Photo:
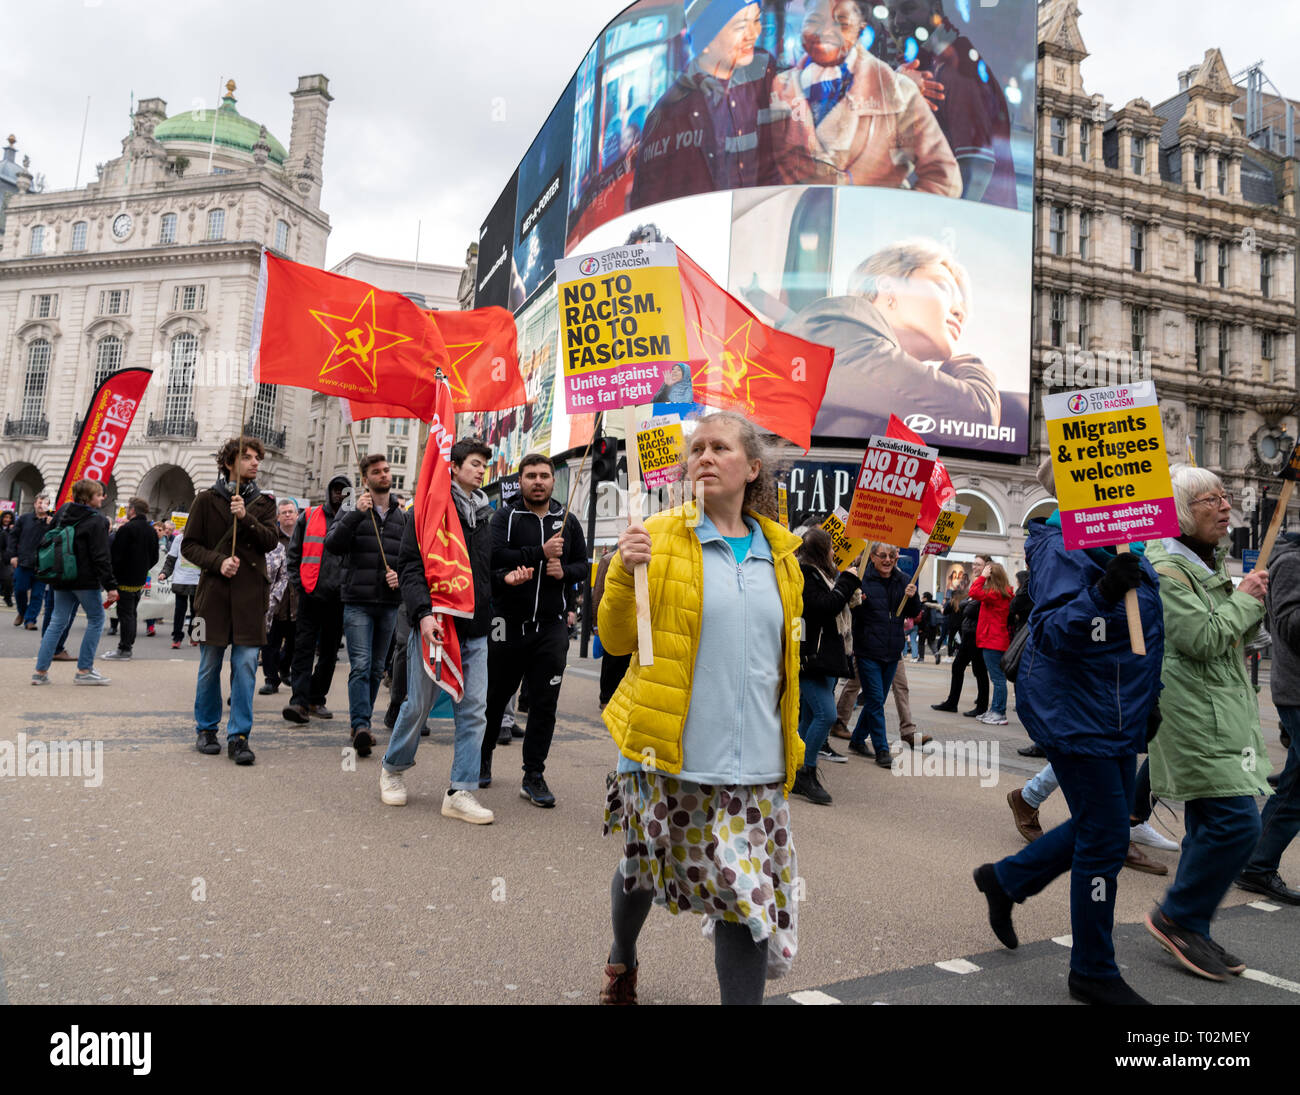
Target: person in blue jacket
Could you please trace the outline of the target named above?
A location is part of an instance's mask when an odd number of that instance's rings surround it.
[[[1158,726],[1164,634],[1158,577],[1137,543],[1128,554],[1112,549],[1065,550],[1058,509],[1049,518],[1030,521],[1026,552],[1033,606],[1017,675],[1018,716],[1033,740],[1043,748],[1060,781],[1071,812],[1070,818],[1014,855],[975,869],[975,885],[986,896],[991,928],[1005,947],[1015,948],[1018,942],[1011,918],[1012,904],[1022,902],[1070,870],[1072,942],[1068,987],[1072,998],[1099,1004],[1146,1004],[1123,980],[1115,961],[1112,936],[1117,878],[1127,855],[1137,758]],[[1137,590],[1147,654],[1139,657],[1131,650],[1124,595]]]

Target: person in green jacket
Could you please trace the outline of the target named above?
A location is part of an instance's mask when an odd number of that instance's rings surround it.
[[[1266,778],[1270,769],[1260,728],[1257,698],[1244,666],[1243,645],[1264,619],[1268,571],[1252,570],[1235,590],[1224,563],[1231,500],[1218,477],[1206,469],[1178,465],[1171,476],[1182,535],[1147,544],[1146,557],[1159,574],[1165,625],[1161,727],[1149,750],[1151,784],[1154,795],[1183,802],[1186,831],[1178,871],[1163,899],[1145,919],[1149,932],[1189,971],[1216,982],[1247,967],[1210,938],[1210,924],[1219,904],[1252,853],[1261,831],[1255,796],[1271,794]]]

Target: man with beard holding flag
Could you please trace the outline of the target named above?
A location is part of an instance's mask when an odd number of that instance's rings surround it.
[[[474,824],[491,824],[495,815],[476,801],[487,689],[487,636],[491,626],[491,508],[479,487],[492,452],[479,440],[469,439],[453,444],[454,413],[450,389],[440,382],[436,407],[420,472],[413,519],[406,524],[397,563],[403,600],[411,625],[407,646],[407,693],[396,720],[380,773],[381,802],[395,807],[407,804],[403,772],[413,766],[421,729],[440,687],[454,699],[455,739],[450,785],[444,796],[440,813]]]

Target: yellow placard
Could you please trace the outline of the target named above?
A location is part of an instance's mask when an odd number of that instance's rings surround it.
[[[672,244],[632,245],[556,262],[566,409],[571,414],[595,412],[651,402],[662,385],[667,366],[687,360],[686,329],[676,251]]]
[[[656,489],[681,480],[685,474],[681,459],[684,446],[684,433],[680,419],[656,423],[655,420],[637,432],[636,441],[644,485],[648,488]]]
[[[183,531],[188,520],[188,513],[175,511],[170,514],[171,522],[178,532]]]
[[[838,508],[819,526],[830,535],[835,564],[838,570],[843,571],[849,568],[866,547],[866,540],[849,537],[847,533],[848,513],[842,508]]]
[[[946,556],[960,532],[970,511],[970,507],[955,503],[950,503],[950,508],[944,508],[937,515],[926,544],[922,548],[922,555]]]

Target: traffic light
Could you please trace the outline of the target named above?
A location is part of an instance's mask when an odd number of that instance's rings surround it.
[[[602,434],[593,441],[592,452],[592,466],[594,483],[617,480],[618,448],[617,441]]]

